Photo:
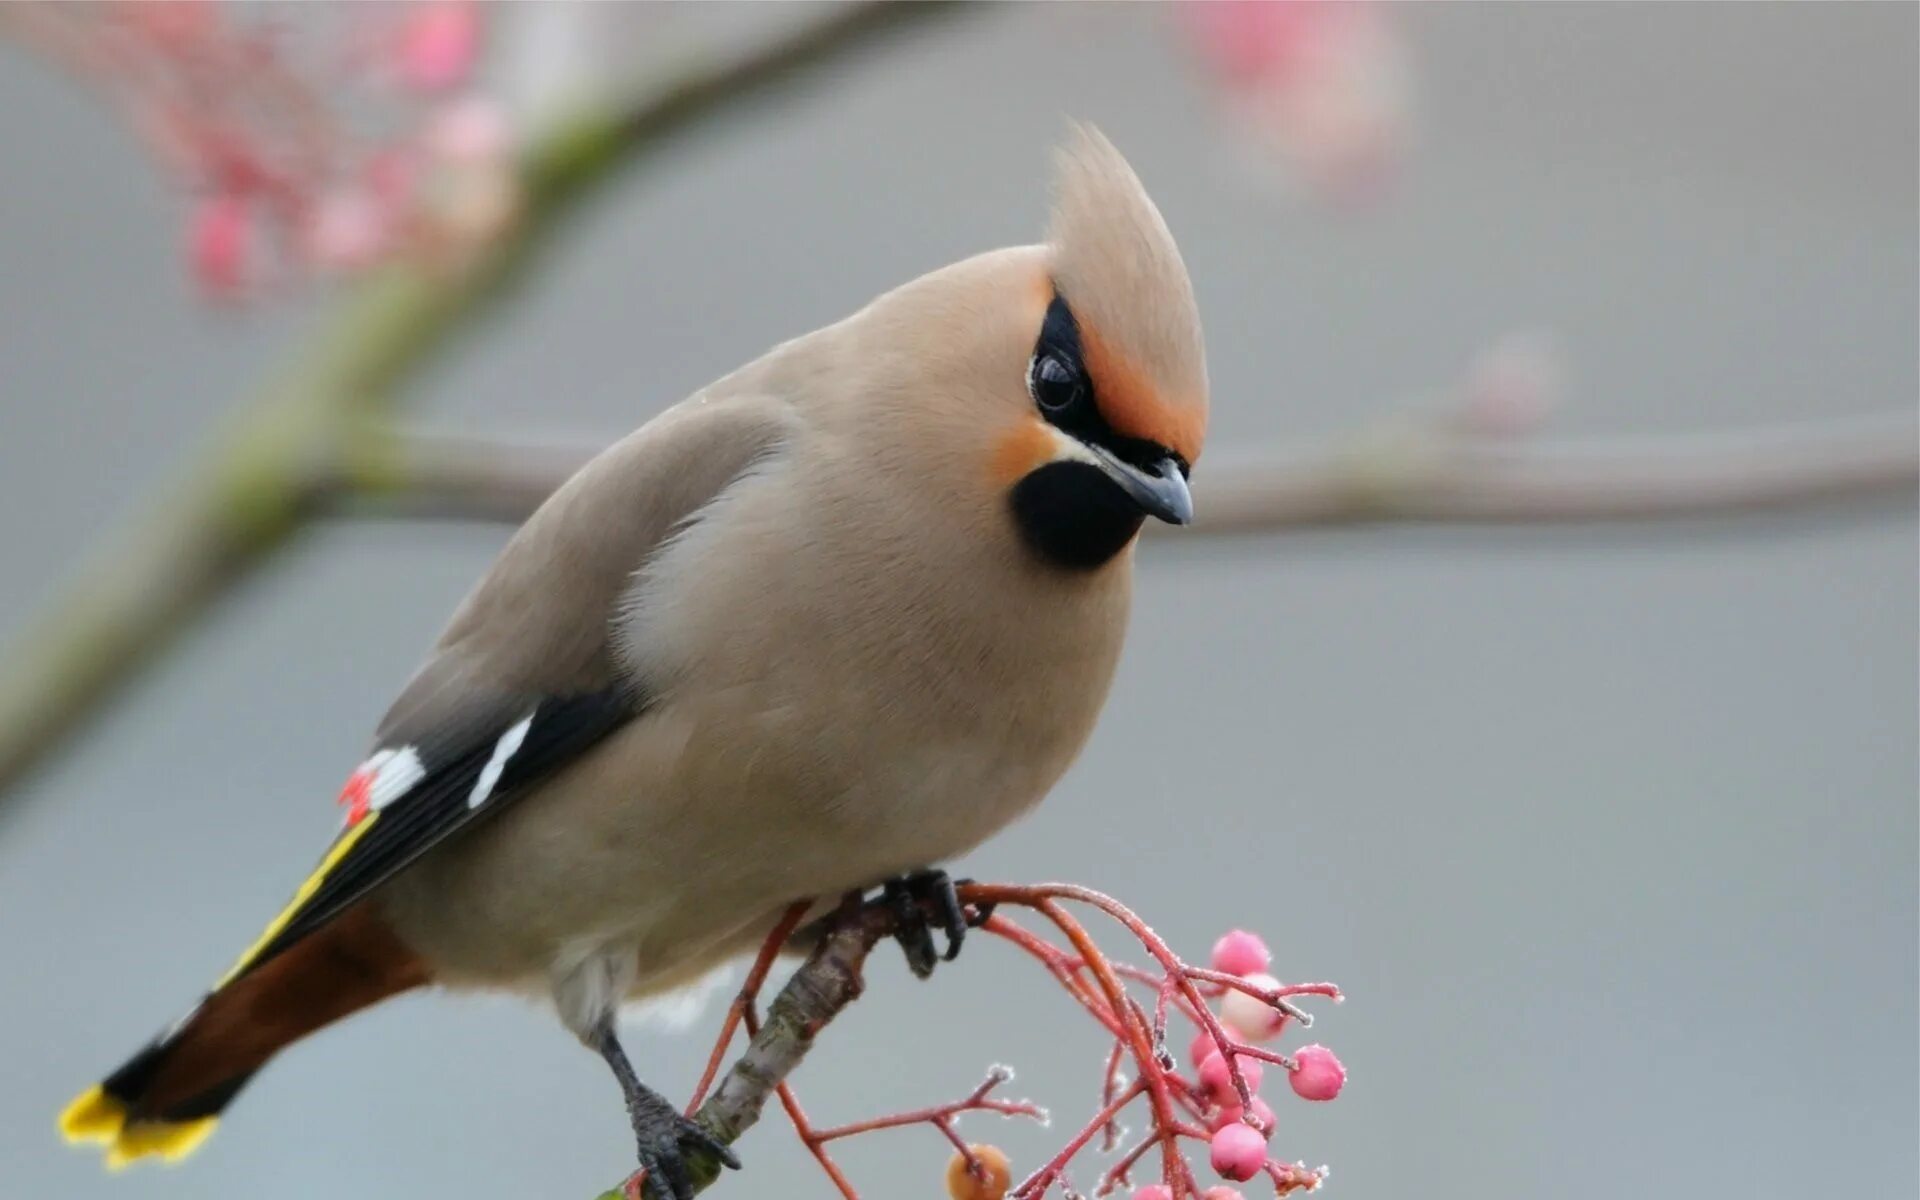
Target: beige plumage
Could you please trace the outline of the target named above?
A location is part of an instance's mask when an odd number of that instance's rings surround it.
[[[1054,216],[1047,243],[986,253],[903,285],[842,322],[786,343],[664,413],[592,461],[517,532],[378,730],[379,755],[357,776],[362,815],[293,906],[197,1012],[68,1112],[69,1135],[104,1139],[125,1158],[198,1139],[246,1077],[282,1044],[372,998],[426,981],[550,994],[566,1026],[623,1069],[610,1018],[621,999],[678,987],[757,943],[792,902],[874,885],[967,851],[1039,801],[1083,746],[1108,690],[1127,620],[1133,538],[1144,515],[1186,520],[1185,476],[1204,436],[1207,384],[1192,290],[1168,230],[1123,159],[1100,134],[1080,128],[1058,158]],[[627,1073],[642,1158],[672,1185],[677,1141],[692,1135],[656,1110]],[[360,984],[353,1003],[318,1003],[345,961]],[[271,1039],[204,1032],[228,1025],[258,1028],[269,1011],[280,1029]]]

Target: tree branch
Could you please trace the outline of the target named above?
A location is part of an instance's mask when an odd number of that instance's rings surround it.
[[[370,490],[391,470],[383,430],[404,384],[520,278],[549,238],[586,197],[712,118],[801,81],[808,71],[958,6],[866,2],[831,9],[768,44],[699,65],[665,88],[651,87],[603,109],[583,114],[531,149],[519,166],[523,205],[518,223],[462,271],[403,263],[384,268],[356,287],[316,337],[190,472],[179,493],[143,507],[151,514],[100,552],[35,621],[9,653],[0,680],[0,792],[10,787],[59,747],[110,697],[312,519],[315,479],[345,477]]]
[[[693,1116],[719,1140],[731,1145],[757,1122],[767,1102],[807,1055],[820,1031],[862,993],[864,962],[875,945],[894,930],[893,909],[882,903],[861,904],[856,901],[844,905],[825,927],[812,952],[779,993],[739,1059],[720,1078],[719,1083]],[[706,1154],[691,1154],[688,1166],[697,1190],[704,1190],[719,1176],[721,1165]],[[597,1200],[631,1200],[626,1184],[604,1192]],[[649,1187],[645,1195],[657,1198],[657,1193]]]
[[[1207,464],[1195,482],[1197,520],[1192,532],[1219,535],[1371,523],[1560,523],[1697,517],[1819,504],[1912,498],[1920,479],[1920,428],[1904,413],[1734,432],[1637,438],[1518,442],[1451,433],[1434,424],[1398,424],[1325,445]],[[519,522],[599,448],[414,432],[399,438],[380,456],[388,468],[377,480],[334,476],[313,479],[313,503],[362,515]]]

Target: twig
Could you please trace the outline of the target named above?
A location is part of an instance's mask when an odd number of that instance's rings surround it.
[[[754,1020],[754,1006],[775,959],[788,942],[811,906],[806,900],[792,904],[766,940],[729,1010],[701,1077],[688,1104],[689,1115],[698,1110],[707,1095],[741,1022]]]
[[[819,1032],[863,991],[862,968],[874,944],[891,933],[894,917],[888,905],[845,904],[801,967],[796,970],[772,1004],[763,1023],[753,1017],[749,1002],[745,1015],[753,1035],[744,1054],[722,1075],[711,1096],[698,1109],[694,1118],[723,1143],[732,1144],[757,1122],[766,1103],[804,1059]],[[704,1154],[693,1153],[687,1162],[697,1189],[703,1190],[720,1174],[720,1163]],[[604,1192],[597,1200],[626,1200],[625,1184]],[[791,1116],[798,1104],[782,1094]],[[786,939],[768,940],[776,948]],[[657,1199],[657,1193],[649,1187],[646,1194]]]
[[[647,160],[707,119],[799,81],[807,71],[950,9],[950,5],[871,3],[833,8],[768,45],[696,67],[674,83],[578,118],[532,149],[519,168],[525,206],[520,220],[468,270],[453,272],[396,263],[361,284],[301,356],[247,409],[173,497],[144,506],[151,515],[98,555],[9,652],[0,682],[0,791],[10,787],[61,745],[109,698],[209,609],[213,601],[255,570],[313,518],[316,480],[346,478],[367,495],[396,484],[385,427],[403,384],[511,285],[581,201],[626,169]]]
[[[1435,427],[1410,424],[1366,432],[1342,442],[1205,463],[1195,478],[1197,524],[1178,535],[1252,533],[1370,523],[1466,523],[1531,524],[1666,519],[1912,497],[1920,480],[1920,428],[1909,414],[1889,413],[1862,418],[1716,433],[1608,439],[1498,441],[1447,433]],[[375,482],[338,477],[313,480],[316,500],[359,514],[519,522],[598,448],[412,432],[381,457],[392,469]]]

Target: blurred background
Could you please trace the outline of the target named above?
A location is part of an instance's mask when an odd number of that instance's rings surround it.
[[[1157,540],[1143,549],[1134,629],[1113,700],[1086,756],[1041,811],[955,868],[991,880],[1075,879],[1120,896],[1195,957],[1230,925],[1262,931],[1282,977],[1339,980],[1350,998],[1315,1025],[1352,1073],[1337,1104],[1279,1103],[1278,1154],[1332,1165],[1335,1197],[1916,1195],[1917,531],[1911,495],[1860,507],[1657,523],[1487,528],[1396,526]],[[1551,435],[1666,435],[1915,409],[1919,8],[1913,6],[1591,5],[1369,8],[1364,15],[1207,13],[1151,5],[994,7],[905,23],[767,103],[739,106],[671,141],[540,243],[512,295],[405,383],[410,419],[539,439],[608,440],[771,344],[837,318],[908,276],[1042,230],[1047,153],[1069,115],[1096,121],[1130,157],[1181,242],[1207,323],[1215,410],[1206,469],[1452,402],[1474,362],[1523,346],[1521,400],[1494,415],[1527,426],[1556,392]],[[292,539],[0,802],[0,1196],[583,1198],[629,1169],[626,1120],[604,1068],[539,1011],[509,1000],[409,997],[306,1042],[263,1075],[192,1164],[112,1178],[53,1134],[58,1106],[180,1011],[277,908],[337,826],[331,797],[387,701],[509,532],[501,523],[322,520]],[[70,612],[83,569],[184,477],[347,292],[406,256],[480,254],[517,211],[488,174],[601,84],[643,83],[821,19],[819,8],[486,8],[475,29],[414,30],[395,85],[349,52],[308,75],[374,130],[438,120],[439,189],[423,201],[344,198],[298,231],[243,178],[126,119],[153,97],[43,11],[0,44],[0,536],[0,677],[31,651],[47,606]],[[1052,1131],[971,1118],[964,1129],[1031,1168],[1094,1108],[1103,1043],[1030,962],[985,944],[923,986],[886,952],[794,1085],[828,1124],[962,1094],[997,1060],[1057,1116]],[[839,1157],[867,1197],[939,1196],[947,1149],[928,1130],[854,1140]],[[832,1196],[779,1116],[768,1115],[718,1196]],[[213,39],[203,20],[290,24],[285,36],[360,47],[366,19],[275,9],[184,16],[147,39]],[[718,1007],[681,1035],[636,1025],[628,1044],[651,1083],[686,1093]],[[404,245],[384,204],[423,206]],[[426,98],[454,86],[496,108]]]

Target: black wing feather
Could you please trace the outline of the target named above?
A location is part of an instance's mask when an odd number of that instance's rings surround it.
[[[324,876],[278,924],[278,928],[233,974],[250,972],[318,929],[450,835],[507,806],[522,793],[638,714],[642,706],[624,689],[614,688],[577,696],[544,699],[515,713],[504,725],[474,731],[455,746],[417,748],[426,774],[410,789],[367,819],[374,822],[339,860],[324,869]],[[498,778],[482,804],[473,807],[468,800],[502,737],[524,718],[529,723],[523,739],[506,759]]]

